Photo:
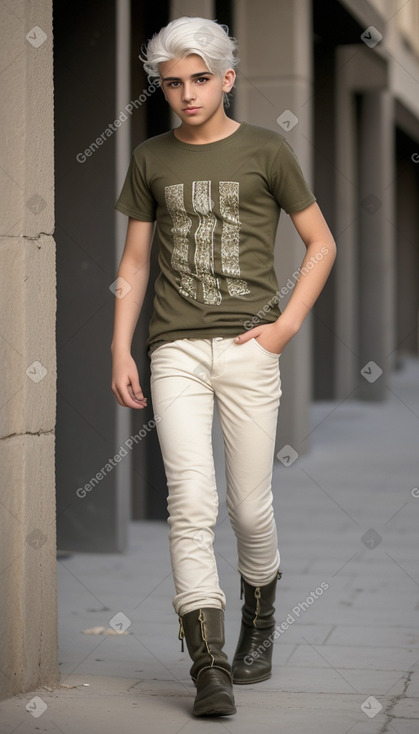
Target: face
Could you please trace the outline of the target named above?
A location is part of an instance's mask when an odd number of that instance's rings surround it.
[[[218,110],[223,109],[223,92],[228,92],[232,88],[235,78],[235,73],[233,69],[227,70],[221,79],[210,72],[202,58],[195,53],[189,56],[160,63],[159,67],[161,86],[166,100],[171,108],[181,119],[184,124],[194,126],[201,125],[213,116]],[[189,112],[186,108],[192,108]]]

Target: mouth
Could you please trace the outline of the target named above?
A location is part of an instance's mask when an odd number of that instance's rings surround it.
[[[183,111],[187,111],[190,112],[195,111],[201,109],[198,107],[190,107],[186,108],[183,108]]]

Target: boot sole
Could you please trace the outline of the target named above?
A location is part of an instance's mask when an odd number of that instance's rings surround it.
[[[236,705],[233,697],[229,697],[226,695],[220,695],[217,701],[217,697],[204,699],[199,702],[194,704],[193,711],[192,713],[196,716],[207,716],[211,717],[232,715],[236,713]]]
[[[193,710],[193,715],[200,717],[212,717],[225,716],[235,714],[237,710],[235,706],[233,707],[229,707],[223,710],[218,709],[206,711],[205,710],[201,712]]]
[[[192,713],[196,716],[208,716],[213,717],[231,715],[236,713],[236,706],[234,701],[226,697],[222,697],[220,701],[209,699],[200,701],[197,705],[194,705]]]

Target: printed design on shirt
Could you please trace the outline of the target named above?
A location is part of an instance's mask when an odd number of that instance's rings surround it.
[[[239,249],[239,233],[240,229],[239,210],[239,182],[219,181],[220,211],[223,221],[221,239],[222,272],[226,275],[228,291],[231,296],[241,296],[250,292],[246,281],[240,278]]]
[[[218,279],[214,275],[214,266],[213,235],[216,224],[216,218],[211,209],[211,181],[194,181],[192,185],[192,200],[194,211],[199,215],[199,224],[195,234],[195,254],[194,259],[197,277],[202,282],[203,296],[203,303],[211,305],[220,305],[222,298]]]
[[[194,260],[195,272],[189,267],[189,249],[192,221],[186,211],[184,200],[184,184],[176,184],[165,187],[165,198],[168,211],[172,219],[173,249],[171,263],[173,269],[180,273],[179,291],[182,295],[199,300],[196,280],[202,284],[202,302],[209,305],[219,305],[222,300],[219,280],[214,273],[214,232],[217,220],[212,210],[211,189],[211,180],[192,182],[192,203],[194,211],[198,216],[198,226],[194,235]],[[219,181],[220,212],[222,221],[221,244],[221,267],[230,296],[241,296],[250,292],[246,281],[240,278],[239,245],[240,222],[239,215],[239,182]]]
[[[172,231],[174,240],[174,244],[171,261],[172,268],[181,274],[181,278],[179,286],[179,292],[184,296],[188,296],[196,299],[196,283],[193,278],[192,272],[188,263],[189,242],[188,237],[189,232],[192,227],[192,221],[187,214],[184,204],[184,197],[183,184],[176,184],[165,187],[165,198],[167,207],[173,222],[173,226]]]

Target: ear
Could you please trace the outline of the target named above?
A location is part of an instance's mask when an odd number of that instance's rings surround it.
[[[234,85],[236,77],[236,73],[235,73],[234,69],[226,69],[228,70],[224,73],[222,90],[225,92],[229,92],[232,88]]]

